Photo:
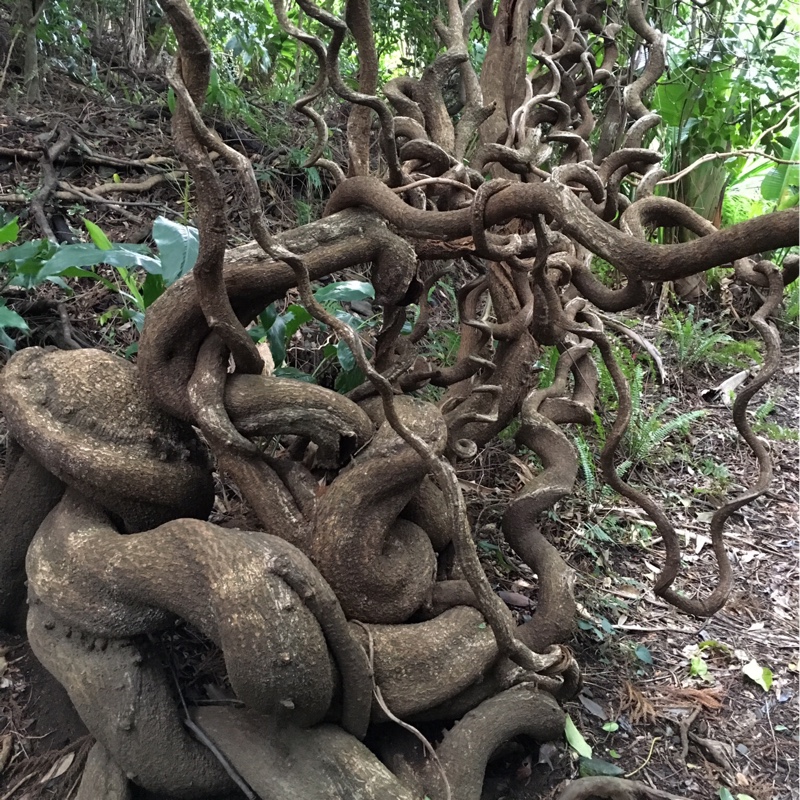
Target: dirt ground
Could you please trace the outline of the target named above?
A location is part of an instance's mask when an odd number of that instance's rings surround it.
[[[798,352],[796,331],[784,330],[784,361],[779,382],[764,390],[755,404],[773,399],[772,426],[761,434],[769,441],[775,472],[769,493],[728,521],[726,541],[734,572],[734,593],[724,610],[705,621],[688,617],[653,596],[652,583],[663,561],[663,547],[646,520],[620,497],[580,491],[554,509],[544,527],[578,574],[579,624],[569,644],[585,672],[581,695],[566,706],[572,721],[592,750],[593,761],[583,763],[565,742],[540,750],[510,749],[489,769],[486,798],[520,800],[554,796],[563,781],[593,770],[610,770],[688,798],[796,800],[798,792],[798,523]],[[23,639],[0,635],[0,800],[73,797],[90,741],[61,689],[33,659]],[[672,382],[661,394],[676,396],[674,412],[704,408],[708,414],[693,428],[688,443],[653,469],[636,472],[634,479],[666,506],[685,543],[683,590],[704,593],[713,589],[715,570],[707,536],[709,515],[725,493],[740,491],[754,479],[753,457],[735,436],[727,407],[704,404],[698,391],[716,383],[708,376]],[[131,123],[130,108],[112,109],[66,81],[49,115],[22,108],[0,119],[0,207],[26,215],[25,199],[38,183],[39,163],[23,153],[38,152],[39,138],[59,120],[68,119],[97,159],[75,163],[64,179],[88,187],[106,184],[119,174],[126,180],[142,180],[145,170],[102,158],[129,159],[172,155],[167,115],[157,106]],[[500,444],[463,468],[461,475],[482,557],[496,588],[522,620],[535,606],[535,577],[499,540],[499,515],[520,482],[519,456]],[[55,343],[64,332],[60,307],[66,307],[71,331],[84,344],[120,351],[136,338],[133,328],[97,322],[116,300],[108,291],[81,285],[70,298],[42,295],[29,320],[42,334],[37,344]],[[81,214],[88,214],[115,241],[144,241],[156,214],[182,209],[181,181],[165,181],[144,192],[128,195],[124,206],[92,201],[62,204],[68,223],[79,230]],[[187,637],[188,660],[213,675],[218,660],[211,647]],[[292,182],[272,191],[272,212],[278,224],[286,224],[291,208]],[[699,465],[712,461],[724,466],[726,476],[703,474]],[[258,164],[275,164],[279,153],[255,154]],[[747,674],[764,679],[766,667],[772,674],[767,691]],[[233,231],[240,221],[232,211]]]

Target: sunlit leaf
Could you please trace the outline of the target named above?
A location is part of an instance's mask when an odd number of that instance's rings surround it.
[[[760,666],[754,658],[742,668],[743,674],[762,688],[766,692],[770,690],[773,682],[773,673],[769,668]]]
[[[3,244],[15,241],[19,232],[18,217],[15,217],[0,228],[0,244]]]
[[[565,734],[567,742],[577,754],[587,759],[592,759],[592,748],[586,741],[581,733],[580,733],[569,715],[566,715]]]
[[[372,300],[375,296],[373,286],[369,283],[360,281],[351,280],[345,281],[334,282],[320,288],[313,294],[319,302],[336,301],[353,302],[363,300]]]
[[[112,249],[113,245],[103,230],[96,224],[90,220],[83,218],[83,222],[89,234],[91,239],[95,246],[101,250],[107,251]]]
[[[190,271],[197,260],[199,247],[199,235],[196,228],[178,223],[160,215],[153,223],[153,237],[158,248],[162,267],[161,275],[168,286]]]

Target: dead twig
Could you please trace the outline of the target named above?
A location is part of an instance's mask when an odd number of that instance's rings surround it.
[[[681,759],[685,762],[688,755],[689,745],[688,732],[691,726],[701,711],[701,706],[696,706],[689,715],[680,722],[679,730],[681,739]]]

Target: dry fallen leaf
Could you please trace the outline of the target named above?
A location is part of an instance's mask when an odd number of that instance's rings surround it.
[[[63,775],[69,768],[72,764],[75,758],[75,753],[72,752],[65,755],[55,763],[53,765],[44,776],[40,779],[39,783],[43,785]]]

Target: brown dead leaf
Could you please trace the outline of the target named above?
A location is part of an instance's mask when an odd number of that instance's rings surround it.
[[[0,738],[0,775],[4,771],[10,759],[12,751],[12,744],[13,742],[11,734],[6,734]]]
[[[699,705],[708,710],[715,711],[721,709],[724,693],[721,687],[706,687],[702,688],[662,686],[659,691],[667,696],[670,705],[686,706],[690,708]]]
[[[644,722],[649,725],[655,722],[656,716],[655,708],[648,698],[637,688],[631,682],[625,681],[622,692],[620,708],[620,713],[626,713],[633,724]]]
[[[530,598],[517,592],[501,590],[497,592],[497,593],[500,598],[507,605],[515,607],[526,608],[531,607],[532,603]]]

